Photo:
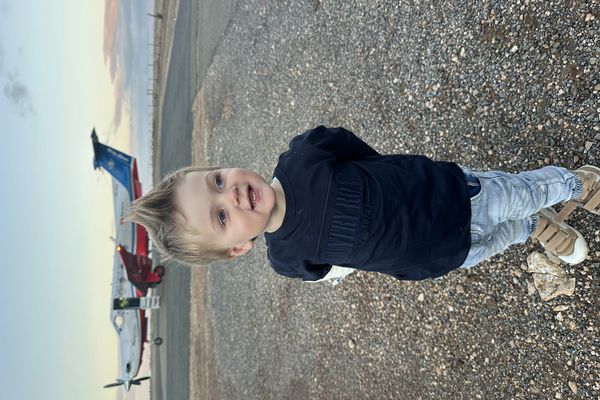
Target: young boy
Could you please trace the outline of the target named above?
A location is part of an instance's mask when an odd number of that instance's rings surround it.
[[[257,236],[264,234],[272,267],[279,274],[313,282],[342,275],[355,269],[385,273],[402,280],[419,280],[438,277],[460,267],[471,267],[507,248],[511,244],[525,242],[530,235],[539,240],[546,249],[568,263],[577,264],[587,257],[587,245],[581,234],[563,221],[579,205],[597,214],[600,209],[600,169],[588,165],[574,172],[552,166],[517,174],[473,171],[450,162],[435,162],[423,156],[407,155],[381,155],[348,130],[320,126],[292,139],[288,150],[281,154],[270,184],[254,172],[241,169],[185,168],[173,173],[132,205],[130,220],[146,226],[157,248],[169,256],[189,264],[206,264],[212,261],[232,259],[248,252]],[[559,216],[550,207],[564,201],[569,201]]]

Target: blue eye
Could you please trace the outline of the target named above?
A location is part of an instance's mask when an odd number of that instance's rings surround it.
[[[221,191],[223,187],[223,181],[220,174],[216,174],[215,179],[215,183],[217,190]]]
[[[226,218],[224,210],[220,210],[218,213],[218,219],[221,224],[221,225],[225,226],[225,218]]]

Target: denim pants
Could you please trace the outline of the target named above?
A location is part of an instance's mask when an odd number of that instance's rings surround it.
[[[548,166],[541,169],[513,174],[495,171],[485,172],[473,171],[461,166],[469,183],[479,181],[480,189],[478,193],[471,197],[471,246],[466,259],[461,267],[470,268],[504,250],[512,244],[525,242],[533,232],[537,223],[536,213],[542,209],[580,196],[582,188],[580,179],[573,173],[561,167]]]

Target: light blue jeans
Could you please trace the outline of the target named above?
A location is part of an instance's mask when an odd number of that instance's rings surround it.
[[[460,267],[467,268],[472,267],[500,252],[513,244],[525,242],[533,232],[537,223],[536,213],[540,210],[571,199],[579,197],[582,191],[581,181],[575,174],[563,168],[554,166],[548,166],[541,169],[513,174],[495,171],[485,172],[473,171],[461,166],[466,175],[470,174],[478,179],[481,186],[480,192],[471,198],[471,247],[466,259]]]

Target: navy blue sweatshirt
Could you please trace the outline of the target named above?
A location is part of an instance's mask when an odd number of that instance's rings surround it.
[[[279,180],[285,193],[286,209],[282,226],[274,233],[265,233],[269,259],[276,273],[306,280],[319,280],[328,273],[332,264],[388,274],[402,280],[418,280],[440,276],[460,266],[465,260],[470,247],[470,201],[463,172],[458,165],[448,162],[435,162],[424,156],[404,155],[381,155],[348,130],[320,126],[292,139],[288,151],[281,154],[273,175]]]

